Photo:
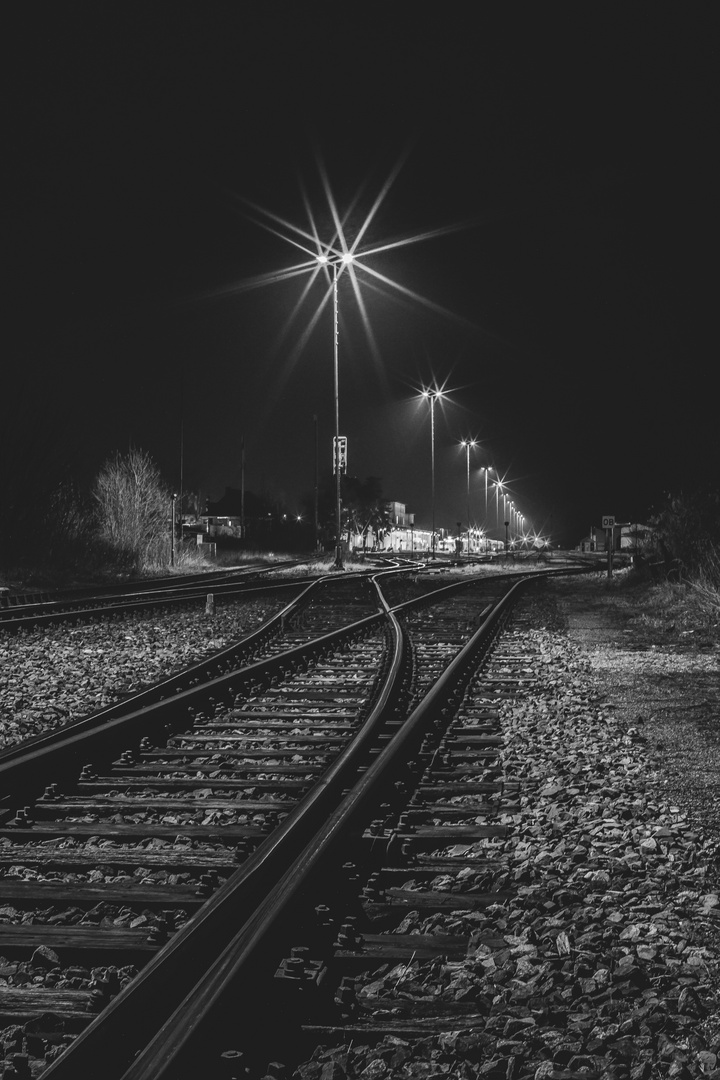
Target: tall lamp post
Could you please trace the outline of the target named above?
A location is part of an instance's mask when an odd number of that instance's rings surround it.
[[[499,495],[503,486],[502,482],[499,480],[494,482],[496,500],[496,530],[500,536],[500,524],[499,501]]]
[[[436,548],[435,517],[435,441],[434,408],[436,401],[444,396],[441,391],[435,389],[433,390],[424,390],[421,395],[429,400],[431,413],[431,492],[432,524],[431,545],[432,557],[435,558]]]
[[[489,533],[488,514],[488,474],[491,470],[490,467],[481,467],[484,474],[485,504],[484,529],[485,535],[485,553],[488,549],[488,537]]]
[[[341,471],[340,448],[339,405],[339,317],[338,282],[341,271],[353,261],[353,256],[347,251],[339,258],[331,259],[325,254],[317,256],[319,264],[332,266],[333,308],[333,361],[334,383],[334,433],[335,511],[336,556],[334,565],[336,569],[343,569],[343,558],[341,534]]]
[[[470,449],[477,446],[477,442],[474,440],[461,440],[461,446],[465,447],[466,453],[467,494],[467,526],[468,548],[468,554],[470,554],[471,519],[470,510]]]

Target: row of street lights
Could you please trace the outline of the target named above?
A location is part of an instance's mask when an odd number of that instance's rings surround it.
[[[509,533],[525,526],[525,518],[517,509],[506,493],[504,482],[499,479],[491,482],[495,488],[496,508],[496,527],[499,531],[499,499],[502,492],[503,504],[503,519],[505,530],[505,547],[509,547]],[[434,411],[435,403],[445,396],[440,389],[424,389],[421,395],[430,402],[431,428],[431,492],[432,514],[432,554],[435,555],[436,534],[435,515],[435,430]],[[459,443],[466,451],[467,502],[466,507],[468,552],[470,548],[470,538],[472,533],[470,451],[479,445],[475,439],[464,439]],[[493,468],[484,466],[480,468],[484,475],[485,497],[485,536],[487,541],[488,531],[488,480]]]

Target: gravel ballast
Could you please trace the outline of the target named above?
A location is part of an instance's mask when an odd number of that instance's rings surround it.
[[[161,681],[242,639],[284,605],[282,601],[256,600],[218,604],[214,615],[206,615],[204,602],[181,610],[147,610],[83,625],[58,624],[44,629],[0,634],[0,750],[89,715]]]

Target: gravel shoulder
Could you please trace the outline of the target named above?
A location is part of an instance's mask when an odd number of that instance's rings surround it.
[[[587,579],[554,581],[546,594],[551,606],[548,616],[557,620],[558,627],[586,661],[597,699],[618,725],[644,746],[649,797],[656,799],[661,809],[675,808],[697,833],[697,850],[705,853],[700,862],[704,895],[717,894],[720,881],[720,626],[688,609],[679,590],[674,599],[647,585],[634,588],[630,577],[610,582],[600,574]],[[717,957],[720,953],[720,924],[715,920],[692,928]],[[720,1028],[720,1016],[715,1013],[702,1025],[708,1041],[717,1045]],[[720,975],[716,964],[711,965],[715,1001],[720,1003]],[[720,1075],[708,1066],[707,1075]]]
[[[557,606],[561,626],[571,642],[578,645],[586,656],[606,709],[627,726],[636,726],[646,743],[649,767],[655,770],[665,798],[680,804],[698,828],[720,840],[720,628],[692,622],[678,597],[678,607],[660,608],[650,588],[629,589],[622,577],[611,586],[602,574],[587,579],[557,580],[549,591]]]

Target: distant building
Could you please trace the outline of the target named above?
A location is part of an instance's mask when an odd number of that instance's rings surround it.
[[[652,526],[640,524],[622,524],[620,528],[620,550],[636,553],[643,553],[654,548],[655,544],[655,531]]]
[[[385,509],[389,522],[393,527],[408,528],[414,526],[414,514],[410,514],[406,512],[406,508],[404,503],[396,502],[386,502]]]
[[[634,553],[642,552],[653,547],[654,541],[654,532],[651,526],[632,523],[617,523],[612,532],[613,550]],[[607,552],[608,530],[598,526],[593,526],[588,535],[582,538],[575,550],[591,552]]]

